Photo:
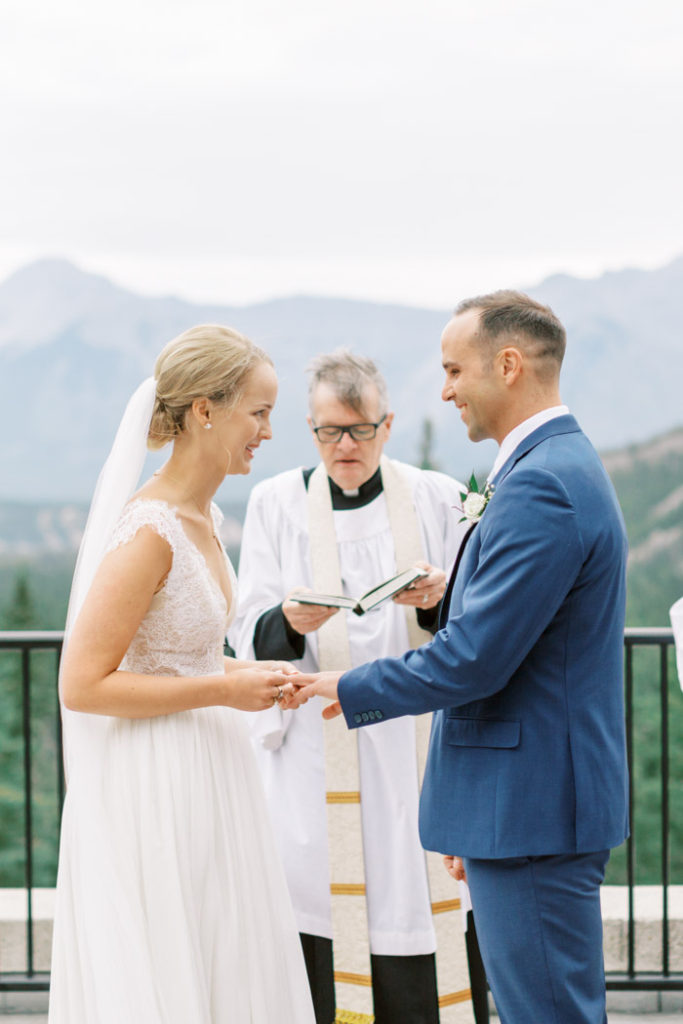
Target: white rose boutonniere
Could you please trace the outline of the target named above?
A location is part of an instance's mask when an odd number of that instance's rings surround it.
[[[464,516],[458,521],[462,522],[467,520],[474,524],[479,521],[494,491],[494,486],[487,482],[482,492],[480,490],[475,476],[473,472],[467,485],[468,489],[466,493],[461,492],[460,495],[462,502],[461,510]]]

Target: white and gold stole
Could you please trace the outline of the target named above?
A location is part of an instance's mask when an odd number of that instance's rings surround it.
[[[356,730],[349,731],[342,715],[324,724],[330,879],[337,1014],[337,1022],[349,1024],[374,1021],[360,803],[361,799]],[[453,895],[454,883],[445,870],[440,855],[426,851],[428,877],[437,942],[437,973],[441,1024],[464,1024],[473,1020],[464,935],[460,912],[461,900]],[[324,593],[342,594],[342,583],[330,488],[325,468],[321,463],[309,478],[308,503],[310,550],[314,590]],[[383,456],[379,465],[396,555],[397,573],[425,558],[409,480],[392,461]],[[352,668],[346,614],[334,616],[317,631],[320,670],[344,670]],[[417,750],[420,779],[424,773],[432,715],[416,717]],[[405,608],[410,647],[417,647],[432,639],[431,634],[420,628],[414,608]]]

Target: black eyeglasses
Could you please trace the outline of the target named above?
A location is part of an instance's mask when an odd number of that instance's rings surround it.
[[[346,426],[338,426],[328,425],[312,428],[317,438],[322,443],[338,443],[346,432],[354,441],[368,441],[374,439],[378,428],[386,420],[386,414],[376,423],[359,423]]]

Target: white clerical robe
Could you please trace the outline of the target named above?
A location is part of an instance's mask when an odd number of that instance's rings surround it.
[[[434,952],[435,940],[424,856],[417,829],[419,789],[414,719],[405,717],[357,731],[370,947],[373,954],[409,956]],[[332,939],[329,879],[322,701],[316,697],[297,711],[281,711],[278,707],[247,716],[300,931]],[[244,526],[239,569],[240,608],[229,637],[238,657],[253,658],[254,628],[263,613],[280,604],[288,592],[297,585],[312,587],[309,555],[307,498],[302,470],[297,468],[257,484],[251,493]],[[343,587],[348,596],[358,596],[396,572],[395,553],[383,492],[363,507],[334,512]],[[399,464],[411,483],[426,561],[449,571],[467,525],[461,523],[459,485],[446,475]],[[390,601],[361,617],[346,612],[352,664],[405,653],[409,645],[404,608]],[[305,656],[293,663],[303,671],[317,671],[316,633],[305,636]]]

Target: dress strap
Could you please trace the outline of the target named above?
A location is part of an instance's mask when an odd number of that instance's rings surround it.
[[[141,528],[146,526],[150,527],[168,543],[174,553],[177,549],[179,536],[178,530],[182,528],[174,509],[164,501],[157,499],[141,499],[133,500],[125,506],[112,534],[107,550],[109,552],[132,540]]]

